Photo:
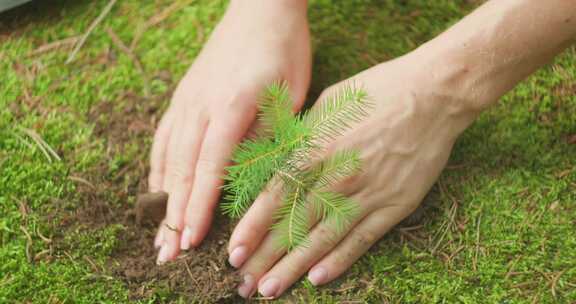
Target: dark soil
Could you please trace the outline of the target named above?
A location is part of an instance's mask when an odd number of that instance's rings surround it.
[[[229,299],[234,296],[239,277],[233,268],[227,264],[227,256],[226,246],[232,226],[224,218],[217,218],[217,223],[213,226],[220,228],[212,231],[200,247],[181,254],[176,261],[160,266],[155,264],[157,252],[152,245],[155,229],[164,216],[167,196],[162,194],[153,194],[138,199],[134,212],[128,212],[127,223],[128,230],[122,234],[120,241],[120,247],[113,257],[112,270],[115,275],[123,279],[129,287],[134,298],[147,298],[153,295],[155,289],[145,288],[148,283],[156,281],[174,293],[199,302],[215,302]]]
[[[110,170],[111,159],[125,152],[129,144],[147,147],[161,113],[159,105],[166,102],[168,95],[145,99],[126,92],[121,98],[122,102],[100,102],[87,114],[89,120],[95,123],[94,135],[105,142],[107,155],[99,164],[79,172],[70,172],[70,178],[76,181],[79,199],[67,206],[62,201],[56,202],[47,220],[54,223],[53,231],[58,231],[58,235],[54,236],[55,250],[53,257],[66,258],[75,255],[76,245],[67,240],[66,235],[82,232],[90,234],[111,225],[120,224],[123,228],[118,235],[117,243],[103,269],[94,265],[95,275],[111,276],[124,282],[128,288],[131,301],[157,299],[156,302],[172,302],[181,297],[189,302],[208,303],[236,303],[242,301],[235,293],[240,278],[232,267],[228,265],[226,248],[233,224],[226,218],[217,216],[212,230],[201,246],[183,253],[175,261],[159,266],[155,264],[157,252],[153,246],[153,240],[159,222],[164,217],[167,195],[157,194],[141,196],[135,204],[130,204],[138,194],[146,191],[147,155],[144,151],[118,168]],[[82,256],[87,260],[92,261],[91,256]],[[78,147],[82,149],[91,147]]]

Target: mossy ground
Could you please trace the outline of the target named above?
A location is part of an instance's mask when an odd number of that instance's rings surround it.
[[[136,139],[107,132],[94,124],[95,120],[113,125],[119,116],[100,111],[95,119],[93,110],[104,105],[112,112],[129,107],[145,108],[146,94],[167,103],[169,93],[197,54],[227,5],[225,1],[197,0],[174,11],[159,23],[145,29],[133,53],[140,59],[144,72],[138,68],[131,56],[119,49],[106,27],[127,44],[149,19],[168,7],[173,1],[119,0],[105,20],[96,28],[71,64],[64,64],[71,50],[70,43],[41,53],[33,52],[50,43],[82,34],[108,1],[40,1],[0,16],[0,302],[97,303],[129,302],[129,292],[121,279],[96,270],[105,269],[123,227],[115,223],[93,231],[67,230],[57,249],[49,239],[62,233],[58,217],[49,217],[54,211],[73,210],[85,200],[84,192],[100,180],[115,185],[119,192],[99,193],[110,205],[134,204],[129,194],[145,177],[132,171],[132,160],[146,155],[152,137]],[[436,187],[437,199],[432,199],[422,220],[416,227],[395,229],[358,262],[344,278],[328,286],[316,289],[303,280],[282,299],[289,301],[327,303],[354,300],[362,302],[423,303],[438,302],[487,303],[576,303],[576,50],[572,48],[507,95],[498,106],[484,114],[458,141],[449,164]],[[315,65],[311,97],[320,92],[322,88],[381,61],[406,53],[452,24],[474,7],[474,1],[367,1],[341,1],[315,0],[310,5]],[[145,302],[180,301],[168,290],[160,289]],[[39,146],[27,130],[34,130],[61,159]],[[121,137],[122,149],[110,149],[110,144]]]

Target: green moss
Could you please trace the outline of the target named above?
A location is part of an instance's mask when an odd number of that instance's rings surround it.
[[[485,113],[458,141],[450,162],[454,166],[442,175],[440,197],[428,210],[422,227],[411,234],[421,241],[409,240],[397,230],[393,231],[354,266],[348,276],[324,288],[315,288],[303,280],[286,298],[311,303],[337,303],[347,299],[370,302],[413,303],[445,302],[489,303],[570,303],[576,301],[576,236],[573,231],[576,220],[576,172],[573,168],[576,145],[568,143],[567,137],[576,133],[576,97],[574,93],[576,74],[576,51],[572,48],[549,66],[525,81],[503,99],[499,106]],[[129,142],[122,151],[108,155],[105,139],[98,136],[88,118],[90,110],[104,102],[117,102],[121,108],[125,91],[143,96],[143,77],[126,54],[119,52],[104,29],[108,26],[128,45],[136,30],[172,1],[120,0],[111,13],[91,35],[73,63],[64,65],[70,49],[63,48],[32,56],[25,56],[43,44],[81,34],[105,5],[106,1],[52,1],[48,4],[36,3],[38,10],[22,9],[10,16],[18,19],[16,28],[0,38],[0,283],[0,302],[22,302],[109,303],[128,302],[128,292],[122,282],[98,273],[81,255],[89,253],[99,267],[116,245],[115,236],[122,231],[122,226],[112,225],[92,234],[81,231],[69,234],[66,243],[71,257],[60,256],[51,261],[28,262],[26,253],[27,240],[20,227],[31,233],[33,251],[37,253],[49,248],[36,231],[48,236],[55,234],[44,214],[64,202],[69,209],[80,203],[77,186],[69,177],[73,173],[91,172],[97,164],[107,164],[111,177],[143,148]],[[313,37],[315,67],[311,98],[328,85],[352,75],[378,62],[404,54],[449,26],[471,9],[470,0],[423,1],[312,0],[309,12]],[[199,0],[173,14],[160,24],[146,30],[135,51],[149,77],[168,72],[174,82],[183,75],[224,10],[226,1]],[[34,129],[58,154],[63,161],[49,161],[31,139],[22,134],[19,128]],[[150,85],[152,94],[165,93],[171,86],[153,76]],[[163,302],[178,298],[164,289],[146,302]],[[41,97],[36,104],[27,101],[25,95]],[[20,201],[30,209],[27,215],[20,213]],[[32,81],[25,70],[34,71],[36,76]],[[456,203],[458,207],[453,217],[451,211]]]

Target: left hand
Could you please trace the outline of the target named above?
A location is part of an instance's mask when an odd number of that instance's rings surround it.
[[[241,296],[248,297],[257,290],[265,297],[277,297],[307,272],[309,280],[315,285],[324,284],[336,278],[346,270],[389,230],[412,212],[419,204],[438,177],[445,165],[457,136],[470,124],[476,114],[464,108],[457,96],[441,85],[416,62],[405,57],[378,65],[355,76],[348,81],[335,85],[323,93],[320,100],[348,82],[360,85],[365,89],[375,105],[370,116],[327,146],[326,153],[342,149],[354,149],[360,152],[363,165],[361,173],[337,185],[332,189],[351,197],[359,206],[360,212],[341,233],[324,222],[319,223],[311,229],[309,246],[296,249],[288,253],[279,250],[270,228],[275,210],[280,204],[279,195],[270,191],[262,193],[236,227],[229,242],[230,263],[241,270],[244,280],[238,291]]]

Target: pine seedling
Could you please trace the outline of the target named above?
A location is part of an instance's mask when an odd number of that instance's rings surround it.
[[[262,125],[255,139],[247,139],[238,145],[232,157],[233,165],[227,167],[224,190],[226,194],[222,208],[223,212],[233,217],[241,217],[248,209],[259,193],[272,183],[281,183],[282,205],[274,216],[275,223],[272,228],[277,232],[280,247],[289,250],[306,244],[311,222],[317,220],[328,222],[340,231],[346,227],[357,212],[357,205],[349,198],[339,193],[328,190],[331,186],[357,173],[361,166],[359,152],[352,150],[338,151],[322,161],[311,163],[322,150],[322,145],[339,136],[350,127],[352,123],[358,122],[367,115],[367,110],[370,106],[366,93],[362,90],[348,85],[339,92],[325,100],[318,106],[300,116],[293,114],[292,103],[286,83],[274,83],[266,88],[260,99],[258,118]]]

